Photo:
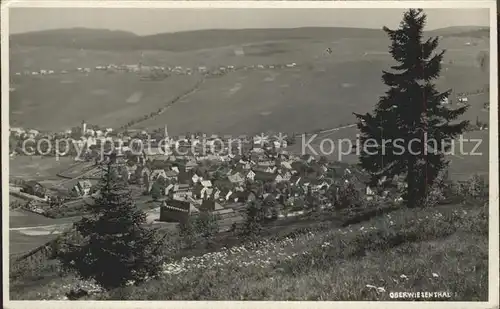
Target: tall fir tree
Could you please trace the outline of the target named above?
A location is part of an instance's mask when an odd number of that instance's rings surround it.
[[[93,279],[106,290],[126,285],[130,281],[140,282],[149,277],[153,277],[160,272],[163,262],[161,251],[163,242],[155,230],[144,226],[146,222],[146,214],[136,207],[126,181],[120,178],[116,172],[116,166],[114,162],[104,163],[102,178],[97,196],[92,204],[88,205],[90,214],[74,225],[78,241],[74,239],[63,242],[60,247],[57,256],[65,269],[74,271],[84,279]]]
[[[463,132],[468,125],[467,121],[455,121],[466,111],[467,105],[454,110],[441,103],[452,91],[438,92],[433,82],[440,76],[441,64],[445,51],[435,53],[439,40],[435,38],[423,39],[423,32],[426,21],[426,16],[421,9],[411,9],[404,13],[402,22],[397,30],[383,29],[392,41],[389,51],[398,64],[390,68],[396,72],[383,71],[382,79],[389,89],[376,106],[373,114],[356,114],[363,150],[360,157],[360,165],[372,175],[370,185],[376,185],[382,177],[404,176],[407,185],[403,196],[407,205],[413,207],[420,205],[428,193],[428,189],[433,183],[441,170],[445,169],[449,162],[444,155],[450,148],[450,141]]]

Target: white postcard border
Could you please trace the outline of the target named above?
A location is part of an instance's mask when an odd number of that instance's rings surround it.
[[[330,308],[337,305],[343,308],[448,308],[498,308],[499,300],[499,221],[498,160],[498,86],[496,1],[325,1],[115,1],[71,1],[13,0],[11,1],[2,1],[1,22],[2,88],[1,138],[2,146],[2,180],[2,184],[3,234],[3,291],[5,299],[9,299],[9,207],[9,194],[8,190],[9,174],[8,136],[9,126],[9,84],[9,43],[8,36],[9,30],[8,7],[57,7],[86,8],[90,7],[105,8],[187,8],[195,9],[226,8],[267,8],[284,9],[319,8],[323,9],[346,8],[398,8],[403,9],[411,7],[428,8],[490,8],[490,122],[489,127],[490,147],[490,170],[489,177],[490,183],[489,274],[489,302],[306,302],[274,302],[270,301],[252,302],[230,301],[205,301],[201,302],[185,301],[141,301],[75,301],[4,301],[4,308],[145,308],[211,308],[303,308],[304,306],[312,308]]]

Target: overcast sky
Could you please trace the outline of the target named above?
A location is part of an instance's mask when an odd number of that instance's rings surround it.
[[[170,9],[94,8],[11,8],[9,19],[11,33],[15,33],[62,28],[80,27],[130,31],[140,35],[203,29],[277,28],[312,27],[330,27],[335,26],[344,27],[380,28],[384,25],[390,27],[397,27],[401,19],[402,9]],[[427,9],[428,21],[427,30],[452,26],[489,26],[489,9]]]

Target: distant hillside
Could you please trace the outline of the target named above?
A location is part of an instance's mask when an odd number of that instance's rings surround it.
[[[336,40],[342,38],[357,38],[383,36],[383,33],[379,29],[338,28],[321,28],[316,28],[273,29],[250,29],[224,30],[220,29],[170,33],[165,33],[141,37],[140,39],[127,46],[149,46],[155,49],[178,51],[220,47],[234,45],[243,45],[247,43],[282,40],[313,40],[318,39],[325,40]],[[121,41],[125,44],[130,42]]]
[[[11,45],[30,46],[53,46],[57,47],[100,50],[154,50],[185,51],[236,45],[266,41],[287,40],[335,40],[343,38],[386,38],[386,34],[380,29],[329,27],[307,27],[309,28],[267,29],[221,29],[190,31],[170,33],[163,33],[145,36],[139,36],[130,32],[79,28],[42,31],[11,35],[10,39]],[[428,35],[489,37],[489,29],[478,27],[451,27],[430,31]]]
[[[449,27],[437,29],[430,32],[434,35],[438,35],[446,37],[462,37],[485,38],[489,38],[490,29],[489,27],[469,26],[456,26],[454,27]]]
[[[483,29],[479,29],[477,30],[459,33],[457,33],[450,36],[461,37],[482,38],[489,38],[490,34],[490,29],[488,28],[484,29],[483,27]]]
[[[134,33],[123,31],[114,31],[106,29],[70,28],[72,29],[62,29],[39,31],[10,35],[10,45],[35,46],[52,46],[74,48],[82,48],[86,46],[92,46],[108,40],[120,40],[134,38],[138,36]]]
[[[193,50],[267,41],[280,40],[309,39],[330,39],[383,36],[383,32],[379,29],[337,28],[298,28],[294,29],[258,29],[204,30],[166,33],[144,36],[138,36],[131,33],[84,29],[71,29],[53,30],[10,35],[11,45],[32,46],[53,46],[71,48],[81,48],[99,50],[158,50],[181,51]]]

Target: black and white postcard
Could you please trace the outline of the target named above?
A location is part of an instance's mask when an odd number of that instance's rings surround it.
[[[176,308],[227,307],[330,307],[341,301],[340,307],[407,307],[417,302],[424,307],[499,308],[497,7],[495,1],[311,1],[198,1],[7,1],[2,4],[2,163],[4,294],[9,300],[5,308],[140,307]]]

